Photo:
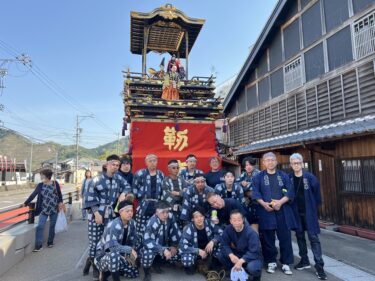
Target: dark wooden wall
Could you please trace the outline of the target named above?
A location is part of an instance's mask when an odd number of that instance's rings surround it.
[[[355,159],[363,157],[375,157],[375,135],[352,139],[347,139],[331,143],[331,149],[329,150],[313,151],[313,172],[320,179],[323,203],[319,210],[321,219],[339,224],[345,224],[372,229],[375,229],[375,195],[371,195],[352,192],[345,192],[340,189],[338,177],[340,177],[336,164],[341,159]],[[322,171],[319,170],[319,159],[321,162]]]

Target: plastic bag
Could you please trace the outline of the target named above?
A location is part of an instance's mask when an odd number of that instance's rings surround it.
[[[247,272],[243,269],[243,266],[239,271],[235,271],[233,266],[231,271],[230,278],[233,281],[244,281],[248,280],[248,276]]]
[[[66,232],[68,230],[68,226],[67,221],[65,214],[63,210],[59,211],[55,227],[55,233]]]

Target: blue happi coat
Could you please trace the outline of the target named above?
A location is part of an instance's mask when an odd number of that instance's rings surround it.
[[[233,183],[231,194],[232,196],[231,198],[238,200],[241,204],[245,205],[244,191],[240,184],[236,183]],[[227,198],[227,190],[225,182],[220,184],[216,185],[215,189],[215,193],[219,195],[223,198]]]
[[[162,183],[162,200],[166,201],[173,206],[175,204],[182,204],[183,195],[184,191],[185,190],[187,185],[185,180],[181,177],[179,176],[177,177],[178,183],[178,189],[180,190],[174,190],[174,188],[172,180],[170,177],[165,177]],[[180,195],[179,196],[175,196],[171,194],[171,191],[179,191]]]
[[[165,223],[165,233],[163,233],[162,221],[158,217],[157,215],[153,215],[149,220],[146,226],[143,239],[143,250],[149,250],[155,253],[158,253],[163,256],[163,251],[171,246],[177,247],[181,236],[181,233],[172,213],[169,213],[168,219]],[[163,245],[163,234],[166,239],[165,243],[167,244]]]
[[[157,170],[156,175],[156,196],[152,196],[151,191],[152,193],[151,186],[151,176],[148,169],[141,169],[134,174],[133,181],[133,192],[138,200],[140,201],[138,209],[142,214],[146,210],[149,203],[146,199],[153,199],[160,200],[162,195],[162,182],[164,178],[164,174],[161,171]]]
[[[295,218],[291,205],[294,199],[294,190],[290,182],[288,175],[281,171],[277,170],[276,172],[277,176],[278,184],[279,191],[285,196],[289,198],[288,202],[282,205],[280,211],[283,211],[288,229],[298,229],[298,223]],[[266,171],[261,171],[257,176],[253,178],[254,187],[252,197],[254,200],[263,199],[264,202],[271,202],[271,190],[269,178]],[[258,210],[259,222],[259,230],[275,230],[277,226],[275,211],[269,212],[265,210],[261,205]]]
[[[184,195],[182,207],[181,215],[180,219],[185,221],[190,220],[191,216],[191,212],[195,207],[200,205],[199,202],[199,194],[195,186],[190,186]],[[203,205],[200,206],[203,207],[207,210],[209,209],[209,205],[207,201],[207,194],[210,192],[215,192],[213,191],[215,190],[208,186],[205,186],[202,196]]]
[[[118,217],[107,224],[102,237],[97,246],[97,256],[103,256],[108,249],[111,252],[117,252],[121,254],[130,254],[132,250],[136,248],[136,242],[138,241],[137,237],[136,228],[134,220],[130,220],[128,224],[128,229],[126,241],[125,245],[122,245],[124,229],[124,226],[121,217]]]
[[[184,229],[182,235],[179,245],[179,250],[181,254],[198,254],[199,249],[198,246],[198,240],[197,229],[193,222],[190,222]],[[213,241],[216,247],[218,245],[222,232],[223,232],[221,228],[213,224],[210,220],[206,219],[204,221],[204,228],[207,235],[208,241]]]
[[[320,228],[318,220],[318,207],[322,202],[320,188],[320,184],[316,176],[306,171],[303,171],[303,184],[305,201],[306,215],[306,226],[308,233],[313,234],[320,234]],[[296,201],[292,202],[292,207],[297,219],[299,226],[301,226],[300,217],[298,211],[298,206]],[[290,173],[289,175],[291,183],[295,191],[293,177],[294,173]]]
[[[193,185],[193,181],[196,174],[204,174],[202,170],[196,169],[194,171],[193,175],[189,175],[188,170],[186,167],[185,169],[180,172],[180,176],[190,185]]]
[[[86,209],[90,209],[94,214],[97,210],[102,215],[105,224],[110,220],[112,220],[115,216],[113,209],[114,209],[120,194],[123,193],[127,194],[132,192],[131,187],[122,177],[117,174],[114,174],[111,181],[109,177],[104,173],[90,181],[88,185],[88,189],[85,193],[85,203],[84,205]]]
[[[250,175],[245,171],[241,174],[239,178],[236,179],[236,183],[237,181],[242,187],[242,181],[244,181],[248,182],[248,185],[245,187],[243,187],[243,191],[245,192],[253,189],[253,178],[260,173],[260,170],[256,169],[254,169]]]
[[[257,233],[251,228],[249,224],[245,222],[243,232],[238,236],[234,228],[231,224],[226,227],[221,238],[222,252],[225,256],[230,256],[228,255],[232,253],[238,257],[243,259],[247,262],[250,262],[254,260],[261,260],[262,258],[259,237]]]

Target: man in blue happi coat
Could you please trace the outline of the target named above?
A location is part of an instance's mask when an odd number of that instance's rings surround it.
[[[196,174],[203,174],[203,171],[196,168],[197,163],[197,159],[195,155],[193,154],[189,154],[186,158],[186,163],[187,167],[181,171],[180,175],[189,185],[193,185],[194,178]]]
[[[268,273],[274,273],[277,267],[276,259],[278,251],[275,245],[275,232],[280,242],[280,261],[282,265],[282,271],[290,276],[292,272],[289,265],[293,264],[294,259],[291,240],[291,230],[298,228],[298,224],[294,216],[290,203],[294,198],[294,192],[288,176],[283,172],[276,169],[277,165],[276,154],[269,152],[263,155],[263,164],[267,168],[254,178],[253,198],[258,201],[261,206],[258,211],[259,219],[259,228],[261,237],[264,260],[268,267],[267,270]]]
[[[293,187],[295,191],[295,198],[292,206],[295,213],[296,217],[300,224],[300,228],[296,232],[296,236],[299,249],[299,254],[301,258],[300,262],[294,267],[298,270],[302,270],[311,267],[307,253],[308,254],[305,236],[305,232],[307,232],[311,247],[314,257],[316,273],[319,279],[323,280],[327,279],[324,269],[324,262],[322,256],[321,246],[318,235],[320,233],[320,229],[318,219],[318,207],[322,202],[321,198],[320,185],[318,179],[312,174],[306,171],[303,171],[303,159],[302,155],[298,153],[295,153],[290,156],[290,164],[293,170],[289,175]]]
[[[202,206],[207,212],[209,210],[209,206],[207,200],[207,194],[210,192],[214,192],[214,189],[206,185],[206,180],[203,174],[196,174],[194,180],[194,186],[189,186],[185,194],[184,194],[181,214],[180,219],[186,222],[190,221],[191,217],[191,212],[194,208],[198,206]]]
[[[132,163],[131,159],[127,156],[128,157],[122,157],[120,160],[121,163],[118,172],[120,176],[122,176],[132,187],[133,182]]]
[[[241,212],[246,219],[249,224],[252,225],[257,222],[250,212],[237,200],[232,198],[221,198],[218,194],[214,193],[209,193],[207,196],[207,200],[211,207],[211,220],[216,224],[223,228],[230,223],[230,214],[233,210],[237,210]],[[213,216],[214,213],[212,211],[216,211],[216,216]]]
[[[120,164],[120,158],[116,155],[111,155],[107,157],[106,170],[101,176],[96,177],[89,183],[87,192],[85,194],[85,207],[89,212],[88,224],[89,252],[89,260],[93,266],[93,280],[99,280],[99,271],[93,263],[93,260],[96,255],[96,247],[103,234],[104,228],[109,222],[115,218],[114,210],[116,206],[117,202],[124,200],[127,194],[131,193],[131,187],[125,180],[116,173]],[[84,275],[88,272],[84,271]]]
[[[244,193],[243,189],[240,184],[234,182],[235,178],[233,172],[229,171],[228,171],[224,173],[224,183],[217,184],[215,188],[215,192],[223,198],[232,198],[237,200],[242,204],[244,205],[245,203]]]
[[[137,232],[140,237],[138,238],[142,239],[144,231],[146,224],[149,219],[155,212],[155,204],[161,199],[162,193],[162,182],[164,178],[164,174],[159,170],[157,168],[157,156],[153,154],[148,154],[145,159],[146,168],[140,170],[135,173],[133,183],[133,192],[138,200],[139,200],[139,204],[136,211],[136,219]],[[139,244],[142,244],[141,240]]]
[[[140,274],[136,265],[136,260],[138,256],[136,250],[137,236],[135,222],[132,218],[133,216],[133,202],[125,200],[119,203],[118,208],[119,217],[108,223],[101,239],[97,246],[97,251],[95,261],[96,264],[101,273],[100,281],[107,281],[109,276],[112,275],[112,281],[120,281],[120,272],[124,273],[127,278],[136,278]]]
[[[243,191],[246,192],[253,189],[253,178],[261,172],[256,167],[256,160],[251,157],[247,157],[243,159],[242,164],[245,170],[236,181],[236,182],[240,183],[243,188]]]
[[[215,265],[217,265],[216,259],[218,254],[220,237],[222,233],[222,229],[216,225],[213,224],[209,219],[205,218],[205,210],[199,206],[192,210],[192,221],[184,228],[179,245],[179,249],[181,256],[181,261],[185,269],[185,272],[189,275],[193,275],[196,271],[196,263],[198,259],[207,261],[207,267],[210,269],[215,269]]]
[[[261,172],[256,167],[256,160],[251,157],[245,157],[242,161],[242,165],[245,171],[241,175],[236,181],[236,182],[240,184],[243,189],[244,193],[245,202],[245,206],[255,219],[257,221],[259,220],[258,215],[258,210],[260,206],[257,201],[253,200],[252,195],[254,185],[253,184],[253,178]],[[259,227],[257,222],[251,225],[259,233]]]
[[[262,258],[259,238],[257,233],[249,226],[241,212],[237,210],[233,210],[230,215],[230,224],[226,226],[226,227],[221,238],[221,251],[219,255],[219,260],[226,268],[228,270],[232,271],[232,275],[242,270],[242,267],[250,277],[250,280],[257,281],[261,280],[262,263]]]
[[[187,189],[187,185],[185,180],[180,176],[178,176],[179,170],[179,166],[178,161],[173,159],[168,162],[168,169],[169,175],[164,178],[162,185],[162,199],[168,202],[172,207],[172,212],[176,220],[180,227],[182,227],[180,217],[182,206],[183,195]]]
[[[159,201],[156,205],[156,210],[155,215],[152,216],[147,223],[142,244],[141,255],[141,263],[143,267],[145,275],[143,281],[151,281],[151,266],[153,266],[153,271],[157,273],[161,273],[163,272],[160,267],[160,263],[163,261],[174,262],[179,260],[179,256],[177,248],[181,235],[179,228],[170,210],[170,205],[165,201]]]

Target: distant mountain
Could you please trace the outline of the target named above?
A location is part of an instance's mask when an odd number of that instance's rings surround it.
[[[8,157],[16,158],[16,162],[21,162],[26,159],[29,166],[31,151],[31,144],[30,140],[20,135],[9,130],[0,129],[0,155],[4,155]],[[58,152],[58,159],[63,160],[76,157],[76,149],[75,145],[63,145],[53,142],[49,142],[45,143],[33,143],[33,170],[40,167],[40,163],[47,160],[56,158],[56,152]],[[80,146],[79,149],[79,154],[80,158],[99,159],[104,159],[108,154],[117,153],[117,140],[91,149]],[[119,147],[120,154],[127,151],[128,143],[128,138],[126,137],[121,139],[120,138]]]

